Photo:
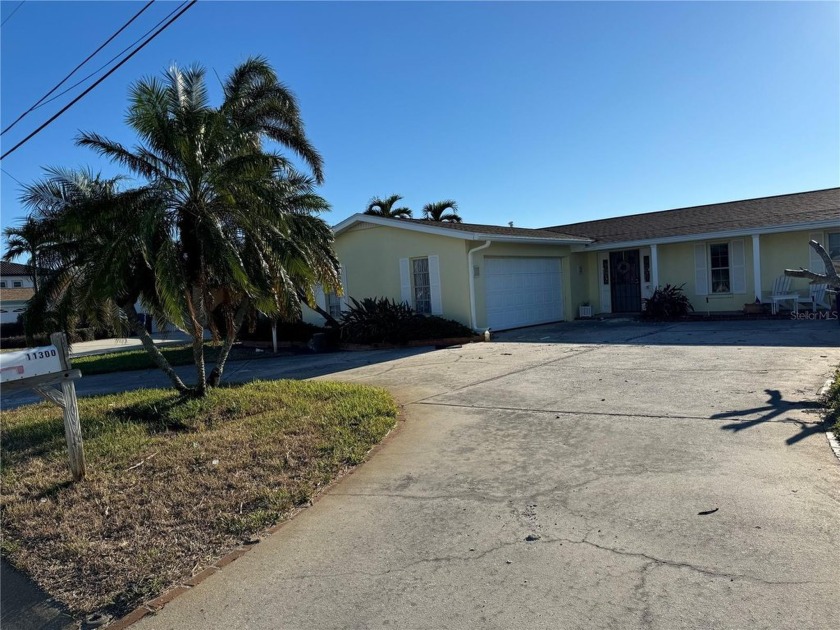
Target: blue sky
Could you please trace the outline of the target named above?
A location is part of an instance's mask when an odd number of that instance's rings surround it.
[[[169,63],[199,63],[223,76],[250,55],[265,55],[299,98],[308,133],[325,158],[326,182],[319,192],[332,203],[331,224],[363,209],[371,196],[399,193],[416,212],[427,202],[453,197],[466,221],[535,227],[676,207],[840,186],[840,4],[833,2],[709,2],[369,3],[201,2],[51,126],[2,162],[3,169],[24,183],[38,178],[44,165],[89,166],[111,175],[117,169],[72,142],[79,129],[93,130],[130,144],[134,138],[123,123],[128,87],[138,77],[160,73]],[[3,128],[41,96],[143,4],[131,2],[37,2],[29,0],[2,27],[0,79]],[[128,33],[93,61],[103,63],[177,5],[157,1]],[[1,139],[4,151],[68,101],[61,100],[36,111]],[[2,173],[2,226],[21,217],[18,183]],[[2,1],[3,20],[20,2]]]

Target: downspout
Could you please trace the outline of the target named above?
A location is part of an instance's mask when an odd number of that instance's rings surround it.
[[[476,300],[475,293],[474,271],[473,260],[473,254],[478,251],[488,248],[491,244],[491,240],[486,240],[484,244],[476,248],[470,249],[468,253],[469,292],[471,313],[471,326],[474,331],[477,331]]]

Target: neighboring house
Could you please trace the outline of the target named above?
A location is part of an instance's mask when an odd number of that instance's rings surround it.
[[[808,245],[810,238],[821,242],[840,263],[840,188],[829,189],[626,216],[537,229],[440,223],[356,214],[334,227],[345,294],[356,298],[383,296],[410,303],[417,311],[455,319],[475,329],[503,329],[576,318],[579,306],[588,302],[598,314],[641,312],[643,300],[659,285],[682,285],[697,312],[737,312],[756,300],[767,302],[775,279],[787,268],[803,267],[823,271],[822,262]],[[343,298],[318,295],[320,305],[337,313],[346,306]],[[794,278],[793,289],[806,296],[809,281]],[[320,317],[305,308],[306,319],[320,324]]]
[[[26,310],[26,303],[34,294],[34,285],[31,267],[13,262],[0,261],[0,323],[5,324],[15,323],[20,315]]]

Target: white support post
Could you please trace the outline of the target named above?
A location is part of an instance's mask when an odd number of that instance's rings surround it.
[[[657,244],[651,244],[650,248],[651,280],[651,284],[654,291],[659,285],[658,262],[658,248]]]
[[[760,245],[760,236],[757,234],[753,234],[752,237],[753,265],[754,289],[756,300],[761,301],[762,294],[761,285]]]

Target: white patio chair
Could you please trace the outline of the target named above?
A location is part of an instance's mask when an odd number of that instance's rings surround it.
[[[811,306],[812,312],[816,312],[818,307],[829,309],[831,308],[826,298],[827,284],[811,284],[810,287],[809,296],[805,297],[799,297],[797,300],[799,304],[806,304]]]
[[[792,301],[792,311],[798,311],[798,301],[799,295],[791,291],[790,287],[792,278],[783,274],[775,279],[770,296],[772,314],[777,314],[779,309],[779,302]]]

